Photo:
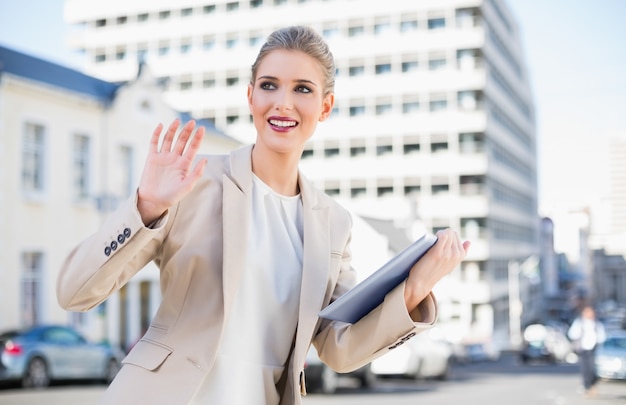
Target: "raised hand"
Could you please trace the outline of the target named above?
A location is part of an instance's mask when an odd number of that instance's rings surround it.
[[[192,190],[197,181],[201,176],[207,159],[200,160],[192,169],[193,162],[200,146],[205,132],[204,127],[200,127],[193,133],[196,123],[192,120],[187,122],[176,139],[174,139],[181,120],[175,119],[164,134],[160,149],[159,145],[163,125],[159,124],[152,135],[148,154],[139,185],[137,207],[143,221],[147,225],[157,219]]]
[[[450,229],[439,230],[436,235],[438,240],[420,260],[414,265],[409,274],[406,285],[404,295],[407,308],[410,313],[424,299],[433,288],[437,282],[452,271],[466,256],[470,245],[469,241],[462,242],[456,232]]]

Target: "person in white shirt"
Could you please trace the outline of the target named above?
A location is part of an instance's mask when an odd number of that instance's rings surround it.
[[[592,306],[587,305],[582,308],[581,315],[573,321],[568,331],[568,336],[574,343],[575,348],[578,355],[584,390],[589,395],[595,395],[596,391],[595,386],[597,381],[597,377],[595,369],[595,352],[597,345],[601,344],[605,339],[605,330],[603,325],[596,317],[595,312]]]

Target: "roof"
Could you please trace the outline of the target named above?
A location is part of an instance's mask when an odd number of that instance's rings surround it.
[[[122,85],[115,83],[108,82],[87,75],[76,70],[25,54],[0,45],[0,75],[5,72],[21,77],[47,84],[67,90],[87,95],[102,101],[112,101],[117,90]]]

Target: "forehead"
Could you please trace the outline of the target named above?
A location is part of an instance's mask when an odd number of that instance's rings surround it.
[[[301,51],[278,49],[269,52],[262,60],[259,65],[257,72],[257,77],[268,76],[274,77],[281,80],[289,81],[306,80],[311,81],[321,86],[324,80],[323,69],[319,61],[313,57]]]

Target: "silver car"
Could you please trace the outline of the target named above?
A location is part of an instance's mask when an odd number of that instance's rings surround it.
[[[609,334],[604,342],[596,348],[595,362],[596,372],[597,376],[604,379],[617,380],[626,380],[626,332],[614,332]]]
[[[19,382],[23,387],[41,388],[48,386],[53,380],[98,380],[109,383],[119,371],[123,355],[121,351],[106,345],[89,342],[77,332],[69,327],[53,325],[36,326],[20,330],[11,330],[0,334],[0,382]]]

